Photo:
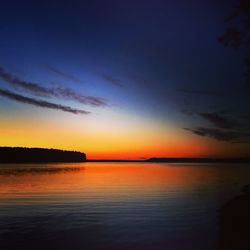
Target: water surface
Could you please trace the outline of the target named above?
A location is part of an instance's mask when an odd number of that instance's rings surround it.
[[[250,165],[212,164],[119,163],[79,163],[63,164],[14,164],[0,165],[0,249],[58,249],[62,250],[71,249],[110,249],[177,250],[210,250],[217,249],[218,231],[218,210],[225,201],[237,195],[242,185],[250,184]]]

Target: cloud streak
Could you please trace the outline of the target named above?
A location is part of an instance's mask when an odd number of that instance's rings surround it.
[[[63,112],[68,112],[74,114],[82,114],[86,115],[91,113],[90,112],[78,109],[71,108],[71,107],[53,103],[42,100],[23,96],[7,90],[1,89],[0,90],[0,95],[14,101],[21,103],[29,104],[38,107],[51,109],[65,111]]]
[[[242,126],[242,124],[238,121],[233,118],[228,116],[224,116],[218,113],[214,112],[215,113],[198,113],[199,116],[213,124],[216,127],[223,129],[231,129],[233,128]]]
[[[199,127],[197,128],[184,128],[184,129],[193,133],[194,134],[204,137],[208,137],[213,138],[219,141],[222,141],[234,143],[249,143],[250,139],[250,132],[248,131],[230,130],[226,130],[210,128]]]
[[[82,104],[87,105],[98,107],[105,107],[109,106],[105,99],[99,97],[89,96],[82,95],[77,93],[71,89],[62,87],[48,88],[36,83],[25,81],[16,77],[11,74],[7,73],[4,69],[0,67],[0,78],[1,78],[12,86],[16,88],[24,90],[32,95],[46,97],[50,98],[54,97],[62,99],[71,100],[76,101]]]
[[[201,90],[185,89],[179,89],[178,91],[186,94],[190,94],[201,95],[208,96],[221,97],[223,96],[222,93],[216,91],[208,90]]]
[[[49,71],[58,75],[74,82],[75,82],[83,83],[83,81],[82,81],[76,77],[71,74],[65,72],[53,67],[49,65],[45,65],[45,68]]]
[[[111,84],[116,86],[123,87],[123,85],[121,81],[112,77],[112,76],[106,74],[102,74],[101,76],[105,81],[110,83]]]
[[[78,94],[76,92],[69,88],[59,87],[57,87],[52,90],[52,96],[54,96],[60,98],[64,97],[62,98],[69,100],[74,100],[82,104],[85,104],[98,107],[104,107],[108,106],[108,103],[103,98],[91,96],[86,96]]]
[[[33,83],[22,80],[8,73],[2,68],[0,66],[0,78],[1,78],[6,82],[10,84],[15,87],[19,88],[24,89],[30,93],[39,96],[50,96],[51,94],[51,90],[40,85],[36,83]]]
[[[213,138],[219,141],[223,141],[233,143],[250,143],[250,121],[249,116],[235,116],[227,114],[222,114],[219,112],[202,112],[200,113],[196,112],[195,114],[201,117],[206,121],[210,123],[214,127],[206,127],[200,126],[193,128],[183,128],[186,130],[191,132],[196,135],[204,137],[208,137]]]

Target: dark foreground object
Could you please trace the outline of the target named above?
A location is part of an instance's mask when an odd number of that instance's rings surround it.
[[[84,153],[73,151],[67,151],[54,149],[34,148],[11,147],[0,147],[0,163],[25,163],[58,162],[82,162],[86,161],[86,156]]]
[[[220,250],[250,250],[250,185],[242,187],[243,194],[239,196],[234,198],[226,203],[220,210],[219,227],[220,225],[220,239],[219,237]]]

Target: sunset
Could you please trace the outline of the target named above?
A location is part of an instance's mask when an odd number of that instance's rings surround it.
[[[218,37],[222,35],[228,24],[223,21],[234,5],[227,2],[180,2],[148,1],[141,5],[139,2],[126,2],[108,1],[104,3],[89,1],[61,2],[60,7],[54,2],[46,2],[25,4],[17,2],[14,6],[6,4],[2,5],[1,23],[0,70],[1,146],[18,146],[55,148],[86,151],[89,158],[139,159],[143,157],[164,156],[220,157],[245,156],[249,153],[249,131],[242,131],[242,127],[249,126],[248,110],[249,90],[244,84],[243,73],[243,52],[226,48],[218,43]]]
[[[233,231],[229,233],[223,228],[238,228],[247,226],[224,217],[227,212],[222,212],[236,199],[248,197],[247,206],[249,206],[250,162],[250,41],[250,5],[248,0],[191,1],[177,0],[127,0],[17,1],[2,2],[0,14],[0,222],[0,249],[16,250],[20,244],[26,249],[50,249],[71,250],[84,249],[125,250],[129,249],[150,250],[211,250],[250,249],[249,240],[241,246],[239,242],[245,242],[243,229],[239,240]],[[133,219],[138,217],[138,222],[133,229]],[[70,222],[58,218],[68,216]],[[32,229],[32,220],[38,221]],[[109,218],[111,210],[115,218]],[[55,228],[55,224],[61,225],[61,229]],[[42,243],[37,248],[35,241]],[[249,215],[242,221],[249,221]],[[41,223],[46,216],[46,224]],[[190,215],[190,221],[184,218]],[[19,207],[23,212],[19,214]]]

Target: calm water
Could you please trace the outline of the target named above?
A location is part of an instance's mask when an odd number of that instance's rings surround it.
[[[250,165],[210,164],[174,164],[132,163],[80,163],[82,164],[0,165],[0,249],[6,250],[19,249],[62,249],[95,249],[120,250],[131,249],[156,250],[160,249],[177,250],[210,250],[217,249],[218,229],[217,223],[218,209],[222,203],[238,194],[242,185],[250,183]]]

